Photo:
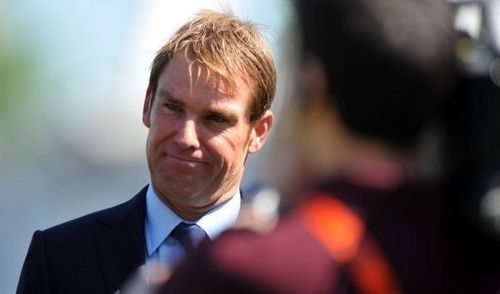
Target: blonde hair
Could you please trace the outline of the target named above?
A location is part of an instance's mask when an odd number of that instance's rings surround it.
[[[271,106],[274,97],[276,86],[276,71],[272,55],[256,25],[248,21],[243,21],[228,13],[205,10],[197,14],[193,19],[182,26],[167,42],[158,52],[152,63],[149,81],[149,85],[153,98],[156,91],[159,77],[166,66],[176,53],[183,52],[189,55],[192,60],[207,67],[210,72],[217,74],[226,85],[232,90],[236,87],[234,77],[243,75],[243,78],[251,88],[253,97],[249,110],[249,122],[256,122]]]

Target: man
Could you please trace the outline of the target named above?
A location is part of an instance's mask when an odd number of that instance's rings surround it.
[[[299,0],[297,4],[298,19],[302,30],[304,99],[300,99],[297,122],[300,146],[302,150],[300,176],[287,184],[294,187],[300,181],[306,190],[301,204],[281,220],[269,234],[260,234],[249,231],[228,231],[212,244],[206,244],[175,271],[163,288],[164,293],[333,293],[460,293],[465,280],[458,274],[450,243],[450,232],[447,227],[441,192],[431,169],[435,163],[421,159],[419,146],[424,145],[429,125],[453,87],[455,76],[455,37],[450,9],[444,0]],[[195,283],[188,277],[199,277]],[[485,289],[493,285],[481,284]]]
[[[239,20],[230,14],[204,11],[180,28],[159,51],[153,62],[143,110],[143,122],[149,129],[146,147],[151,183],[128,202],[63,224],[34,234],[20,278],[17,293],[112,293],[121,287],[126,278],[142,264],[160,262],[172,267],[204,237],[213,238],[235,222],[240,206],[239,188],[247,155],[258,151],[264,144],[273,124],[273,114],[269,111],[275,93],[276,73],[272,57],[255,25]]]

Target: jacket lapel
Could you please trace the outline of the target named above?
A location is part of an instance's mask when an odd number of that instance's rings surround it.
[[[113,209],[107,214],[98,219],[102,226],[102,230],[96,239],[96,245],[103,275],[104,281],[108,289],[108,293],[114,292],[121,287],[126,280],[135,272],[140,265],[144,264],[145,258],[145,242],[144,227],[146,206],[145,203],[146,186],[135,197],[121,205]]]

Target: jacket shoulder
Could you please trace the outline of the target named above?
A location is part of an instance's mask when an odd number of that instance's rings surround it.
[[[125,202],[112,207],[93,212],[88,214],[49,228],[39,232],[46,238],[49,238],[56,235],[58,239],[67,236],[74,235],[78,236],[87,235],[93,231],[100,227],[111,227],[127,216],[133,215],[137,218],[145,217],[145,196],[147,187],[145,187],[137,194],[132,198]]]
[[[110,293],[110,289],[115,289],[131,271],[137,267],[143,259],[142,255],[144,251],[142,245],[144,237],[145,198],[146,187],[133,198],[119,205],[92,213],[42,231],[35,231],[22,270],[17,290],[17,294],[46,293]]]

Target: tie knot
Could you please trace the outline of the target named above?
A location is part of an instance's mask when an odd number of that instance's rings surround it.
[[[195,224],[191,224],[183,222],[180,222],[174,229],[171,233],[171,235],[178,240],[180,244],[181,244],[188,254],[194,250],[201,242],[203,239],[208,238],[207,234],[205,232],[202,228]]]

